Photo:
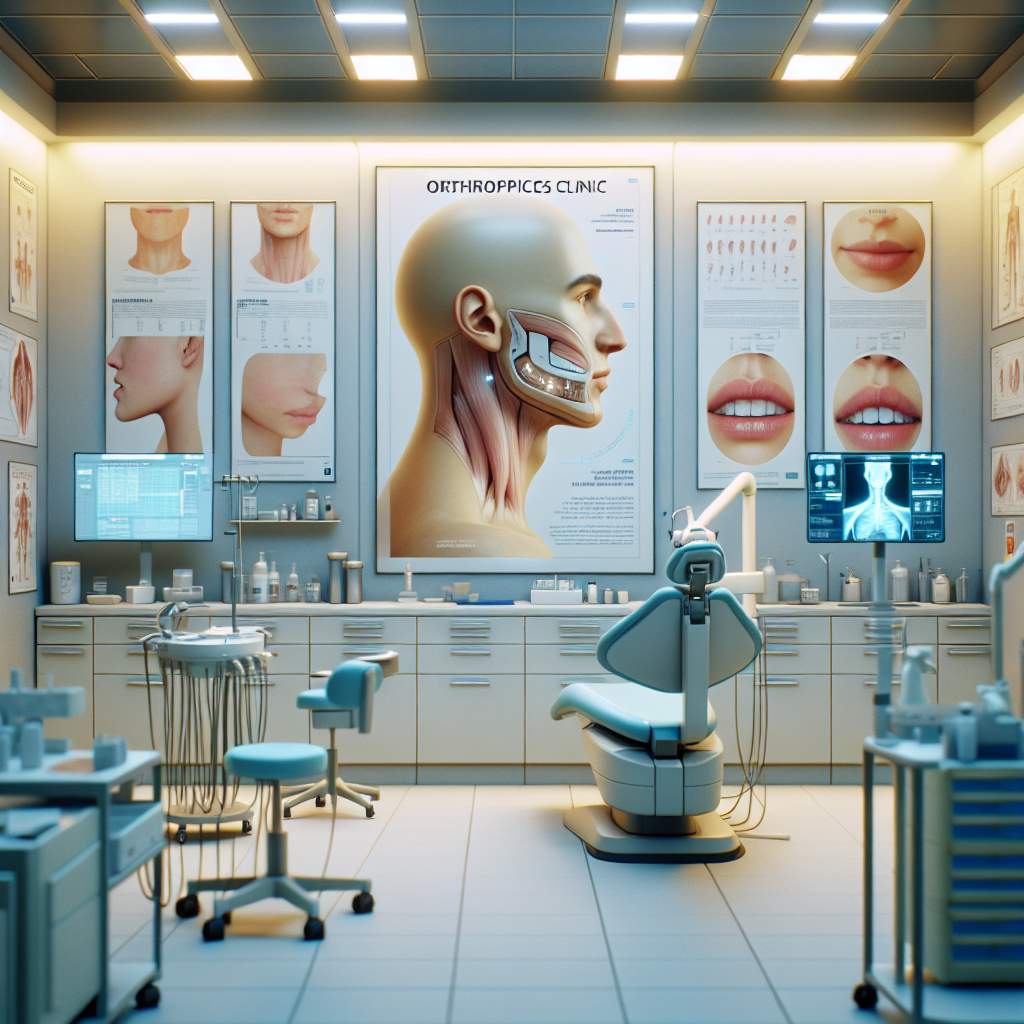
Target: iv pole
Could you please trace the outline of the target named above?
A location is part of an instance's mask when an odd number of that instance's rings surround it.
[[[242,546],[241,526],[242,518],[241,499],[243,486],[252,486],[255,490],[259,484],[258,476],[224,474],[220,480],[222,488],[229,492],[229,505],[230,507],[232,494],[236,497],[236,514],[232,517],[237,521],[234,530],[226,530],[224,534],[235,538],[232,574],[231,601],[231,628],[233,633],[238,633],[237,606],[240,598]],[[232,485],[237,486],[236,490],[232,491]]]

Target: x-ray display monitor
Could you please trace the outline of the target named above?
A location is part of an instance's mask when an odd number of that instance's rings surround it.
[[[945,541],[945,453],[900,452],[896,453],[812,453],[808,455],[807,494],[807,540],[813,543],[869,542],[918,543]]]
[[[75,481],[75,539],[79,541],[212,541],[212,454],[96,454],[76,453],[74,465]]]

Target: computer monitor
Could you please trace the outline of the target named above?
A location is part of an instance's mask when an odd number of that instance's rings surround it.
[[[75,485],[75,541],[212,541],[213,519],[212,454],[106,454],[76,453],[74,459]]]
[[[898,453],[812,453],[808,455],[807,478],[807,540],[812,543],[832,543],[881,541],[893,543],[929,543],[945,541],[945,465],[944,452],[902,452]]]

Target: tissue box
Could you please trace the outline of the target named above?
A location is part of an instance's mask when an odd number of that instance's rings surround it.
[[[542,605],[578,605],[583,603],[583,593],[582,589],[570,590],[541,590],[531,589],[530,596],[531,604]]]

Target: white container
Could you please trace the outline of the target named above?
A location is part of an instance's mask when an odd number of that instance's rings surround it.
[[[268,597],[269,571],[264,552],[260,552],[258,560],[254,563],[250,581],[251,597],[252,603],[267,603]]]
[[[956,739],[956,758],[963,762],[972,762],[977,760],[977,749],[978,745],[977,724],[973,706],[969,702],[965,702],[960,705],[960,713],[953,721],[953,728]]]
[[[596,581],[587,581],[586,602],[590,604],[598,604],[598,587]]]
[[[931,599],[933,603],[942,604],[950,603],[951,599],[951,582],[948,576],[940,568],[932,580],[931,593]]]
[[[909,570],[898,559],[889,571],[889,599],[895,602],[906,602],[910,600],[910,581]]]
[[[540,590],[532,589],[530,600],[532,604],[541,605],[577,605],[583,603],[583,591],[578,589],[574,590]],[[611,590],[607,590],[605,595],[611,595]],[[608,599],[605,603],[613,603]]]
[[[291,570],[286,581],[286,592],[285,594],[286,602],[293,603],[299,602],[301,597],[300,588],[300,582],[296,567],[296,563],[293,562]]]
[[[771,604],[778,603],[779,595],[777,573],[772,557],[765,558],[765,563],[762,571],[764,580],[763,589],[761,600],[763,604]]]
[[[304,511],[303,518],[308,521],[318,521],[320,518],[320,501],[318,493],[315,490],[311,489],[306,492],[304,503]]]
[[[267,589],[268,599],[269,603],[276,603],[280,601],[281,597],[281,581],[280,574],[276,566],[276,561],[272,561],[270,571],[268,575],[268,585]]]
[[[172,589],[179,590],[188,590],[192,589],[193,583],[193,570],[189,568],[187,569],[174,569],[172,572]]]
[[[50,591],[51,603],[57,605],[77,604],[81,602],[81,564],[76,561],[53,561],[50,566]]]

